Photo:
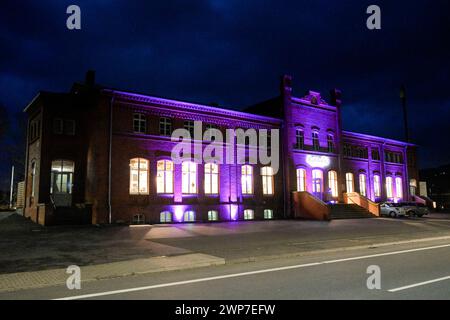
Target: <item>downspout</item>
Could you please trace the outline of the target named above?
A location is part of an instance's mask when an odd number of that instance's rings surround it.
[[[112,216],[111,195],[112,173],[112,127],[113,113],[114,95],[114,91],[110,101],[110,109],[109,130],[109,141],[108,162],[108,220],[109,224],[112,224]]]

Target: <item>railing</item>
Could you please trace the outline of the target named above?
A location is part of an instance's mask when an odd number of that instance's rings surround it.
[[[330,210],[328,206],[324,202],[317,198],[313,195],[307,192],[293,192],[293,196],[294,212],[296,218],[303,218],[317,220],[329,220]]]
[[[373,214],[377,216],[381,215],[380,214],[380,209],[379,204],[372,201],[366,197],[361,195],[360,194],[356,192],[351,192],[353,193],[344,193],[344,202],[348,204],[354,204],[364,208]]]

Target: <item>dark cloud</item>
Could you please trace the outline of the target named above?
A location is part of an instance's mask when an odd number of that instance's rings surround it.
[[[382,10],[382,31],[370,31],[365,27],[366,9],[373,2],[364,0],[330,1],[321,0],[297,1],[230,0],[168,1],[15,1],[6,0],[1,2],[0,19],[0,101],[12,112],[19,112],[40,89],[66,91],[73,81],[82,79],[85,69],[96,69],[99,82],[109,86],[204,103],[215,102],[231,108],[239,108],[278,94],[278,82],[280,74],[287,73],[294,75],[294,94],[301,95],[308,89],[320,91],[327,97],[330,87],[340,87],[344,94],[344,124],[346,129],[395,138],[402,138],[401,108],[398,93],[401,83],[407,85],[412,135],[421,146],[422,167],[450,162],[450,149],[442,146],[443,137],[449,136],[450,102],[449,78],[450,70],[450,25],[449,20],[450,2],[446,0],[424,1],[376,1]],[[70,3],[80,5],[82,13],[82,31],[70,31],[65,28],[67,7]]]

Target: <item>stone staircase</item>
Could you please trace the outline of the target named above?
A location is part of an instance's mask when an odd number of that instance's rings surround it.
[[[335,204],[327,206],[330,208],[330,220],[339,219],[353,219],[368,218],[372,218],[377,217],[372,214],[366,209],[355,204]]]

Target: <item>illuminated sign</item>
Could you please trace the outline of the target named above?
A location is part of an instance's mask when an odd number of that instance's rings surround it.
[[[329,166],[330,164],[330,158],[326,156],[311,155],[307,155],[306,160],[306,161],[311,167],[315,167],[324,168]]]

